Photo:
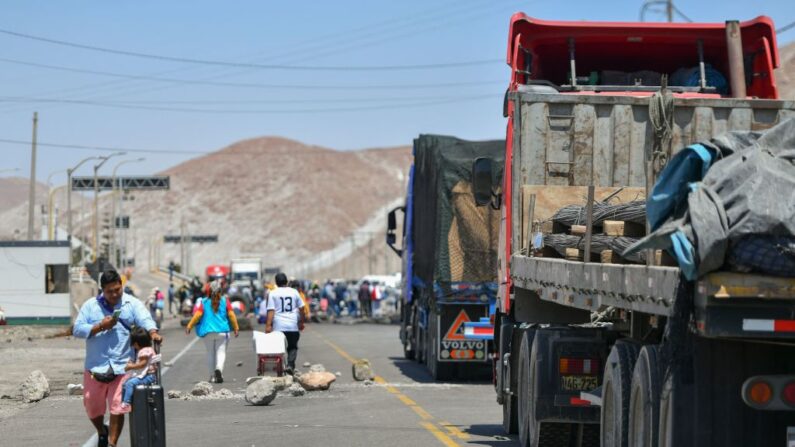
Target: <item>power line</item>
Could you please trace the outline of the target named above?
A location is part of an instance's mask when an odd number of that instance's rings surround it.
[[[59,99],[39,100],[42,102],[63,103],[111,108],[138,110],[211,114],[280,114],[346,112],[410,108],[442,104],[456,103],[496,97],[492,94],[486,95],[466,96],[448,97],[447,99],[431,100],[407,104],[389,104],[374,106],[327,108],[293,109],[286,109],[278,110],[274,109],[258,110],[236,109],[205,109],[170,107],[161,107],[147,106],[124,103],[113,103],[96,101]]]
[[[136,80],[140,80],[179,84],[205,85],[209,86],[251,88],[274,89],[306,89],[322,87],[323,89],[346,90],[404,89],[422,89],[452,87],[475,86],[490,84],[504,83],[506,81],[476,81],[416,84],[381,84],[347,85],[271,84],[210,81],[129,74],[85,69],[4,58],[0,58],[0,62],[19,65],[77,73]]]
[[[779,28],[776,31],[776,33],[779,34],[783,33],[795,27],[795,20],[794,22]]]
[[[370,103],[374,102],[385,103],[391,102],[453,100],[462,98],[462,95],[446,96],[407,96],[350,98],[310,99],[269,99],[215,100],[117,100],[113,101],[86,99],[54,98],[11,96],[0,96],[0,103],[6,102],[17,103],[43,103],[89,105],[122,105],[126,106],[131,105],[145,106],[150,105],[165,105],[184,104],[191,105],[214,104],[233,104],[237,105],[248,104],[326,104],[349,103]]]
[[[0,33],[12,36],[63,46],[105,53],[156,60],[192,64],[270,70],[336,71],[383,71],[416,70],[458,68],[491,64],[504,62],[500,59],[477,60],[423,64],[368,66],[317,66],[249,63],[243,62],[223,61],[161,55],[109,48],[83,44],[22,33],[0,28]]]

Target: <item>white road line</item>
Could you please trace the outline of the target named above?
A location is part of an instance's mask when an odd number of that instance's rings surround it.
[[[196,337],[187,345],[169,362],[172,366],[189,350],[201,339],[198,337]],[[98,440],[98,434],[94,433],[83,445],[83,447],[96,447]],[[171,366],[167,366],[162,369],[161,373],[161,377],[163,376],[170,370]]]
[[[194,339],[187,345],[172,359],[168,363],[172,366],[167,366],[163,368],[161,372],[161,376],[165,375],[176,362],[189,350],[201,339],[198,337],[194,337]]]

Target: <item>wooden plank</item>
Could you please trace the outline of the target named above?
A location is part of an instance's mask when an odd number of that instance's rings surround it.
[[[654,253],[655,265],[662,266],[678,266],[677,261],[664,250],[655,250]]]
[[[531,249],[531,244],[533,233],[533,229],[534,215],[536,196],[534,195],[530,195],[529,200],[527,211],[528,216],[525,220],[526,224],[524,228],[525,228],[526,234],[524,235],[526,243],[525,248],[525,253],[530,253]]]
[[[570,229],[570,234],[575,235],[581,235],[579,236],[585,235],[586,231],[586,225],[573,225]]]
[[[565,251],[565,258],[568,260],[572,260],[577,261],[582,260],[582,258],[580,250],[575,248],[566,248]]]
[[[645,236],[646,233],[644,225],[632,222],[607,220],[602,223],[604,235],[613,236],[619,236],[636,237]]]
[[[595,187],[592,185],[587,188],[586,211],[586,228],[584,254],[584,258],[587,262],[591,257],[591,246],[593,230],[593,206],[595,191]]]
[[[603,250],[600,254],[600,262],[604,264],[626,264],[627,262],[616,253],[611,250]]]
[[[518,205],[523,210],[528,210],[530,195],[535,195],[534,220],[541,223],[540,230],[545,233],[568,231],[562,228],[551,228],[552,223],[547,221],[561,208],[568,205],[584,205],[587,197],[587,186],[557,186],[535,185],[524,185],[519,196],[521,201]],[[621,188],[617,187],[596,187],[594,195],[596,201],[601,201],[620,190],[610,203],[619,203],[637,200],[645,200],[645,189],[636,187]],[[520,247],[525,247],[527,243],[526,229],[528,216],[526,212],[520,212],[522,221],[519,227],[517,222],[513,222],[514,234],[523,236]]]

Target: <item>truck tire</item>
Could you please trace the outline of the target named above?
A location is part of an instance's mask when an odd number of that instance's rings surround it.
[[[403,349],[404,357],[408,360],[414,360],[416,352],[415,333],[414,328],[417,326],[413,312],[412,312],[413,307],[401,306],[402,319],[403,325],[401,329],[403,332]],[[412,311],[411,315],[406,315],[404,314]]]
[[[525,447],[530,445],[530,404],[533,397],[532,386],[530,382],[530,359],[531,341],[526,331],[524,332],[521,339],[518,362],[517,389],[517,409],[519,446]]]
[[[658,447],[674,447],[672,426],[673,422],[673,413],[672,384],[670,373],[662,386],[660,397],[659,419],[658,430]]]
[[[636,361],[632,377],[629,408],[628,435],[632,447],[657,447],[659,434],[658,435],[660,407],[661,377],[660,365],[658,357],[658,346],[648,345],[642,348]]]
[[[633,370],[639,349],[636,344],[623,341],[617,341],[611,350],[606,362],[602,388],[601,429],[601,447],[629,447],[628,427],[630,396]]]
[[[517,386],[518,360],[522,334],[525,331],[518,328],[512,328],[513,322],[510,319],[508,323],[503,324],[500,330],[500,354],[498,359],[497,370],[498,375],[497,387],[502,388],[497,391],[502,395],[501,403],[503,412],[503,428],[506,434],[517,434],[518,428]],[[505,376],[506,370],[502,363],[503,356],[506,352],[510,353],[509,365],[510,377]],[[505,391],[506,385],[510,389],[509,393]],[[510,382],[506,384],[506,379]]]

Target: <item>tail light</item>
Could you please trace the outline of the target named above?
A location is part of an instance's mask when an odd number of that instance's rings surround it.
[[[559,374],[564,375],[578,374],[581,375],[598,375],[600,368],[600,364],[599,359],[593,358],[583,358],[561,357],[559,360]]]
[[[763,380],[759,380],[749,384],[747,391],[747,396],[749,401],[758,406],[762,407],[767,405],[771,400],[773,396],[772,386]]]
[[[781,399],[788,405],[795,407],[795,380],[786,384],[783,389],[781,395]]]

